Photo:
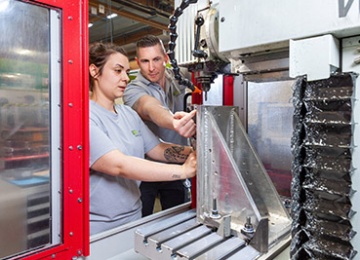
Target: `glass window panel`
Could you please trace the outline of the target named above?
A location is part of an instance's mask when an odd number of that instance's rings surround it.
[[[292,91],[293,80],[286,81],[262,82],[248,82],[248,135],[255,149],[263,163],[279,194],[290,198],[291,166],[292,157],[290,143],[293,129],[292,124],[293,107],[292,104]]]
[[[59,129],[59,113],[58,102],[52,105],[52,96],[59,96],[59,81],[55,75],[60,75],[60,65],[52,66],[54,55],[59,52],[59,23],[59,16],[55,11],[28,3],[12,0],[5,0],[0,2],[0,66],[0,231],[0,259],[59,242],[59,200],[57,192],[51,192],[51,188],[58,187],[50,184],[55,180],[59,184],[60,166],[54,171],[54,165],[58,164],[60,156],[57,150],[60,138]],[[50,22],[55,23],[54,30],[50,31]],[[51,133],[51,128],[57,125],[57,131]],[[52,39],[58,43],[51,43]]]

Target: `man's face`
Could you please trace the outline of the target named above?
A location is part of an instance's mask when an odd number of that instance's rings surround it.
[[[142,75],[147,79],[152,82],[161,84],[161,82],[164,78],[165,66],[168,60],[168,56],[163,52],[162,48],[159,44],[154,46],[148,47],[142,47],[137,50],[137,55],[136,60],[139,67]]]

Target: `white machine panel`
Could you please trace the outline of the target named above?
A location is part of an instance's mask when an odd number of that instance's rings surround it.
[[[254,0],[250,1],[244,0],[223,0],[219,2],[219,52],[231,52],[233,57],[244,53],[261,51],[288,46],[288,40],[321,35],[330,33],[337,37],[343,37],[357,34],[360,28],[359,1],[346,1],[340,0],[336,1],[320,0],[270,0],[266,1],[260,0]]]
[[[290,40],[290,46],[289,73],[290,77],[295,78],[298,76],[306,75],[309,81],[327,78],[340,67],[340,58],[339,41],[333,36],[328,34],[328,35],[298,40]]]

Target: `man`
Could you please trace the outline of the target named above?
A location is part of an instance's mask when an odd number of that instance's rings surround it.
[[[186,93],[186,86],[180,86],[174,78],[172,70],[166,67],[169,58],[166,53],[165,49],[161,40],[154,35],[148,35],[137,42],[136,55],[136,61],[140,69],[140,71],[135,80],[130,82],[125,91],[123,99],[125,104],[130,106],[137,112],[152,131],[164,141],[179,144],[187,144],[187,138],[195,135],[196,127],[193,118],[195,111],[189,113],[183,112],[184,108],[184,97]],[[143,208],[142,213],[144,217],[153,213],[155,199],[159,194],[162,210],[184,203],[186,200],[185,189],[183,181],[174,181],[170,182],[142,182],[140,186]]]

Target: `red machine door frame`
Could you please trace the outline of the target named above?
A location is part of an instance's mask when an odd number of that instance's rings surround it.
[[[43,6],[58,10],[61,15],[61,53],[62,57],[61,64],[61,108],[62,158],[62,199],[61,203],[62,233],[62,243],[56,245],[17,256],[13,259],[73,259],[77,257],[89,255],[89,172],[88,107],[88,0],[68,0],[64,1],[54,0],[41,0],[39,1],[23,1],[31,4]]]

